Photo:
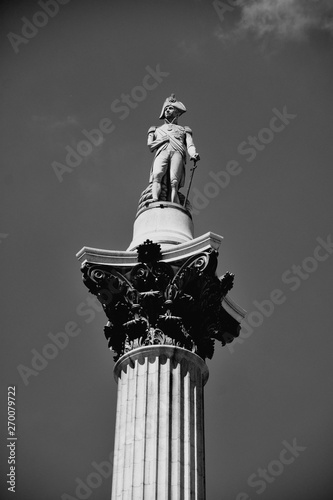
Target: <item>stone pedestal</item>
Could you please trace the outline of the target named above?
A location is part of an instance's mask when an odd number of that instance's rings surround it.
[[[180,244],[188,242],[193,239],[193,223],[190,213],[183,207],[177,203],[165,202],[153,202],[146,207],[140,209],[136,216],[133,229],[133,239],[127,251],[133,251],[146,240],[148,239],[161,245],[162,250],[166,250]]]
[[[115,365],[114,372],[118,386],[112,500],[205,500],[204,430],[203,387],[208,378],[208,368],[200,357],[182,348],[163,345],[137,348],[122,356]]]

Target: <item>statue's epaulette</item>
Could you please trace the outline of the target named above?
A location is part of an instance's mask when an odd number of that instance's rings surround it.
[[[148,131],[148,135],[150,133],[152,133],[156,131],[156,126],[151,126]]]
[[[192,129],[190,127],[186,126],[184,127],[186,132],[187,133],[188,133],[192,134]]]

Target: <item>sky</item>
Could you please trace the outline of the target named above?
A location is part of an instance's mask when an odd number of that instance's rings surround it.
[[[84,246],[123,251],[129,246],[139,195],[147,187],[152,157],[145,143],[148,127],[160,124],[159,115],[164,100],[172,93],[188,108],[179,123],[190,126],[200,158],[190,193],[196,237],[211,231],[224,237],[220,250],[218,275],[230,271],[236,275],[231,297],[248,313],[239,341],[224,347],[217,345],[213,359],[207,361],[210,375],[205,391],[206,484],[207,500],[328,500],[333,497],[332,358],[333,229],[332,224],[333,0],[172,1],[44,0],[40,2],[8,0],[1,3],[1,148],[0,193],[1,317],[1,498],[21,500],[109,499],[111,482],[108,466],[112,461],[117,387],[113,377],[113,358],[102,332],[107,317],[94,306],[82,281],[76,253]],[[8,492],[7,388],[15,386],[16,443],[15,448],[16,493]],[[63,338],[62,348],[54,348],[54,338]],[[103,461],[105,478],[95,473]]]

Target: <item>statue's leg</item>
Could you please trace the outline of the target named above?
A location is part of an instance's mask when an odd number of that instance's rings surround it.
[[[171,193],[171,202],[180,203],[178,195],[178,190],[183,168],[183,159],[181,154],[177,150],[173,155],[171,159],[170,170]]]
[[[161,184],[161,190],[160,199],[164,201],[170,201],[171,190],[170,187],[170,181],[169,166],[168,168],[162,179]]]
[[[161,189],[161,184],[159,181],[155,180],[154,180],[152,184],[152,200],[153,202],[158,201],[160,195]]]
[[[160,196],[161,190],[161,185],[162,179],[167,169],[168,163],[168,159],[164,153],[165,152],[161,152],[155,159],[153,166],[153,171],[152,194],[153,202],[158,201]]]

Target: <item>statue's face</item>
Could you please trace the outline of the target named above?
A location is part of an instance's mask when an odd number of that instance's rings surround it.
[[[175,107],[171,105],[167,105],[164,111],[164,117],[169,120],[174,118],[178,116],[177,111]]]

